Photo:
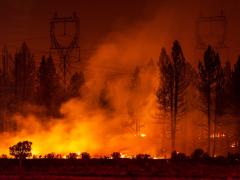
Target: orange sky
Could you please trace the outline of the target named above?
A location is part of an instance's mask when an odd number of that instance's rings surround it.
[[[66,16],[71,15],[74,10],[80,17],[81,30],[80,41],[82,49],[91,49],[96,47],[100,43],[105,40],[109,33],[114,32],[125,32],[138,24],[144,24],[152,21],[156,21],[156,16],[159,17],[159,24],[154,24],[159,31],[163,28],[167,33],[166,43],[166,47],[173,42],[168,42],[178,38],[186,50],[187,57],[194,60],[195,32],[195,20],[199,14],[210,15],[217,15],[223,9],[228,19],[228,35],[227,44],[231,49],[229,54],[232,59],[236,59],[240,51],[240,37],[238,34],[240,31],[239,19],[240,15],[240,2],[237,0],[152,0],[123,0],[119,1],[105,0],[70,0],[66,1],[50,0],[44,0],[40,1],[34,0],[2,0],[0,8],[0,15],[1,31],[0,46],[6,43],[13,52],[25,39],[35,54],[40,56],[48,51],[50,46],[49,41],[49,23],[55,11],[61,16]],[[155,58],[159,54],[153,54]],[[156,27],[149,27],[153,29]]]

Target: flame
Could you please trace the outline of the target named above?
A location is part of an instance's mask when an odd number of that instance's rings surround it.
[[[224,133],[214,133],[216,134],[211,134],[210,137],[213,138],[217,138],[217,139],[221,138],[225,138],[226,136],[226,134]]]
[[[146,134],[142,133],[141,132],[140,137],[142,137],[143,138],[147,136]]]

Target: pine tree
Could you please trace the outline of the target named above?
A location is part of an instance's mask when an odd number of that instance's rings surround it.
[[[33,100],[33,98],[35,90],[35,63],[33,57],[33,56],[30,51],[26,44],[27,43],[23,43],[19,51],[15,54],[14,69],[15,91],[15,95],[17,102],[21,102]]]
[[[84,84],[85,82],[85,80],[83,72],[79,72],[81,73],[76,72],[76,74],[75,72],[71,78],[70,83],[68,90],[69,88],[69,96],[70,98],[77,97],[81,97],[81,93],[80,92],[81,88]]]
[[[210,153],[211,147],[211,134],[212,118],[213,114],[212,111],[214,102],[213,97],[214,90],[216,86],[216,82],[218,74],[218,70],[220,65],[220,60],[218,54],[215,53],[214,49],[210,46],[209,46],[204,54],[204,57],[203,62],[199,61],[199,78],[200,76],[199,83],[199,90],[201,94],[202,104],[203,104],[202,109],[203,112],[207,114],[207,131],[208,137],[207,152]]]
[[[216,58],[219,63],[216,70],[216,77],[215,94],[215,100],[214,104],[215,108],[214,116],[213,127],[213,132],[214,136],[213,143],[213,156],[215,155],[216,147],[216,140],[217,128],[220,122],[219,123],[220,115],[221,117],[224,113],[224,99],[225,101],[224,95],[225,77],[223,76],[225,76],[223,67],[221,65],[220,58],[218,54],[217,53]]]
[[[182,51],[182,49],[178,41],[175,41],[173,44],[172,51],[171,56],[172,54],[173,74],[173,128],[172,133],[173,138],[172,149],[175,150],[176,129],[177,120],[182,114],[186,112],[186,100],[185,102],[186,91],[191,81],[191,76],[190,72],[191,67],[190,64],[186,63],[186,61]]]
[[[172,152],[176,147],[176,129],[177,121],[181,116],[182,114],[186,112],[186,98],[185,100],[186,91],[191,81],[191,65],[186,62],[180,45],[178,41],[174,41],[171,54],[171,60],[167,55],[165,50],[163,49],[161,53],[159,65],[160,75],[160,80],[162,84],[157,93],[158,100],[158,104],[163,107],[164,112],[170,111],[171,129]]]
[[[162,125],[165,127],[163,130],[162,135],[164,137],[166,137],[166,129],[168,122],[170,122],[171,126],[171,140],[173,143],[173,131],[173,82],[173,67],[170,58],[167,53],[164,47],[161,51],[158,63],[157,63],[159,71],[159,78],[160,84],[158,89],[156,93],[158,106],[159,111],[160,113],[158,118],[163,119]],[[162,144],[165,144],[165,141],[162,141]],[[166,139],[166,138],[162,138],[162,140]]]
[[[11,56],[6,46],[4,46],[2,52],[2,57],[1,62],[2,64],[0,74],[0,131],[6,131],[10,130],[9,125],[10,124],[9,119],[7,116],[9,112],[11,103],[13,102],[13,83],[11,77],[10,70]]]
[[[60,96],[59,89],[61,89],[58,77],[56,71],[55,66],[53,60],[51,56],[49,56],[46,61],[45,57],[42,58],[39,68],[38,73],[38,83],[39,81],[38,90],[38,101],[41,105],[45,106],[48,112],[48,115],[56,115],[57,112],[60,105],[61,101],[59,98]]]
[[[240,92],[239,94],[240,90],[240,57],[239,57],[235,65],[234,66],[232,74],[232,91],[231,89],[232,99],[231,97],[233,108],[233,114],[237,115],[237,116],[239,115],[240,99]]]
[[[231,64],[228,60],[223,68],[224,78],[224,88],[223,86],[224,92],[223,98],[224,100],[224,106],[223,108],[225,109],[224,113],[227,114],[225,113],[230,113],[232,109],[232,102],[231,104],[232,98],[232,77],[233,73],[232,69]]]

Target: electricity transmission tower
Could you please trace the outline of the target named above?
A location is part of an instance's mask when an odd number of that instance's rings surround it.
[[[50,33],[51,45],[51,49],[56,51],[60,58],[60,70],[62,75],[63,81],[63,83],[66,89],[67,83],[67,76],[69,72],[71,54],[74,50],[78,50],[79,56],[80,57],[79,36],[80,28],[80,24],[79,17],[75,14],[77,13],[73,13],[73,15],[69,17],[59,17],[56,13],[50,23]],[[63,30],[63,34],[59,35],[57,30],[61,28]],[[71,29],[72,27],[71,35],[67,29],[67,28]],[[69,39],[66,41],[61,41],[65,38]]]
[[[227,19],[225,15],[221,11],[220,15],[214,16],[201,16],[197,18],[196,25],[196,35],[197,49],[206,49],[208,45],[210,45],[219,50],[220,49],[227,48],[226,44],[227,24]]]

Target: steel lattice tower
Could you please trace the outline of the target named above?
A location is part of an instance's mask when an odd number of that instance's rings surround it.
[[[227,24],[227,19],[225,15],[221,11],[220,15],[214,16],[201,16],[197,18],[196,25],[196,37],[197,49],[206,49],[208,45],[210,45],[219,50],[220,49],[227,48],[226,44]],[[214,41],[210,41],[213,40],[214,38]]]
[[[67,74],[69,71],[70,60],[71,54],[74,50],[78,50],[80,55],[79,39],[80,25],[79,17],[75,14],[77,13],[73,13],[73,15],[69,17],[59,17],[56,13],[50,23],[50,34],[51,46],[51,50],[56,50],[60,58],[60,70],[62,74],[64,86],[66,87],[67,83]],[[62,24],[64,28],[64,36],[65,36],[67,32],[66,27],[67,29],[67,25],[72,24],[74,28],[74,31],[72,35],[72,38],[69,44],[65,44],[59,41],[57,36],[56,33],[57,26],[58,24]]]

